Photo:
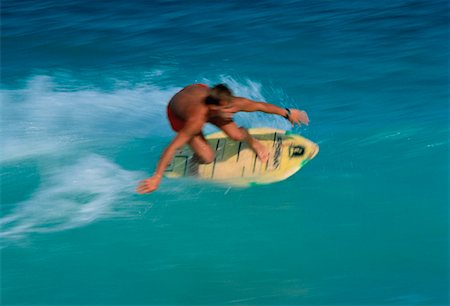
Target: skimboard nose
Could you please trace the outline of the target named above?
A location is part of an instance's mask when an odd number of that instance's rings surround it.
[[[318,154],[319,150],[319,146],[316,144],[315,144],[310,154],[309,160],[310,159],[312,159]]]

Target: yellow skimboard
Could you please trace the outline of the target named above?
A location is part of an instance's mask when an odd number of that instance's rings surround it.
[[[177,152],[165,173],[166,178],[195,178],[235,186],[247,186],[261,184],[268,184],[284,180],[297,172],[309,161],[317,155],[319,148],[317,144],[301,136],[287,131],[268,128],[249,128],[249,133],[263,144],[269,151],[269,158],[267,162],[262,163],[251,148],[245,142],[233,141],[220,131],[206,136],[208,142],[215,152],[215,161],[209,164],[199,164],[193,156],[193,151],[186,145]]]

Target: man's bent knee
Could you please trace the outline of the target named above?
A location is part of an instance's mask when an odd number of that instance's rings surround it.
[[[233,132],[228,134],[229,138],[230,138],[235,141],[242,141],[246,139],[247,135],[247,133],[245,129],[241,127],[234,131]]]

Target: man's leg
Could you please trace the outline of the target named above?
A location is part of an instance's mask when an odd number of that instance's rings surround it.
[[[189,140],[189,145],[195,153],[194,158],[198,160],[199,163],[203,163],[207,164],[213,162],[215,157],[215,153],[214,152],[207,142],[203,134],[201,133]]]
[[[236,141],[243,141],[247,143],[254,151],[262,162],[267,162],[269,155],[269,153],[266,147],[257,140],[250,135],[246,129],[237,126],[234,122],[229,120],[222,121],[220,119],[210,123],[215,124],[219,128],[232,139]]]
[[[213,162],[215,157],[214,152],[207,142],[203,134],[201,132],[200,134],[191,139],[188,144],[194,152],[193,157],[189,161],[188,171],[190,176],[198,176],[199,164],[208,164]]]

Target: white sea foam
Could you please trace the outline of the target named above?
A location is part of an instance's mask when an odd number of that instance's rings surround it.
[[[66,166],[58,170],[54,169],[50,173],[45,173],[40,188],[27,200],[17,204],[15,208],[8,214],[0,219],[0,224],[2,228],[1,237],[8,239],[15,239],[22,238],[30,233],[58,231],[83,226],[100,219],[127,214],[123,208],[124,201],[132,195],[137,181],[145,176],[141,173],[124,170],[118,165],[100,156],[94,154],[82,158],[74,164]]]
[[[118,81],[118,88],[109,92],[92,88],[68,89],[57,85],[49,76],[36,76],[29,81],[24,89],[0,90],[0,96],[2,107],[2,136],[0,142],[2,153],[0,157],[1,162],[18,160],[38,155],[60,155],[79,146],[101,146],[107,143],[146,137],[173,135],[165,115],[165,107],[172,96],[182,88],[176,87],[161,88],[150,84],[139,84],[131,87]],[[235,116],[238,124],[248,127],[258,127],[265,126],[286,129],[290,128],[289,123],[281,117],[254,113],[242,113]],[[246,79],[239,81],[227,76],[222,76],[219,81],[228,84],[237,95],[260,101],[265,101],[261,88],[262,84]],[[214,130],[211,126],[207,126],[205,133]],[[214,85],[212,81],[204,80],[208,85]]]
[[[65,150],[69,150],[76,146],[87,144],[92,145],[138,137],[146,137],[157,135],[170,135],[170,130],[165,118],[165,105],[170,98],[179,88],[160,89],[152,85],[143,84],[130,88],[121,88],[111,92],[106,92],[94,89],[84,89],[69,91],[59,90],[49,77],[41,76],[31,79],[25,89],[1,91],[2,111],[2,139],[0,144],[2,148],[1,161],[10,161],[36,155],[55,153],[61,154]]]

